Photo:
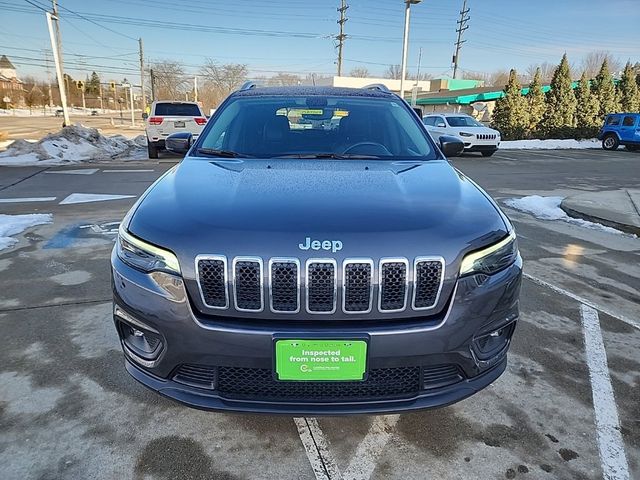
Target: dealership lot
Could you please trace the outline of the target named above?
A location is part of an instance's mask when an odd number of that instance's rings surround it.
[[[510,209],[505,209],[516,225],[526,270],[522,294],[522,317],[515,335],[507,372],[489,388],[465,401],[443,409],[401,415],[305,418],[221,414],[188,409],[146,390],[126,374],[111,316],[108,260],[117,224],[134,200],[171,165],[165,163],[131,162],[120,164],[41,168],[0,168],[0,213],[53,213],[53,223],[30,229],[13,249],[0,252],[0,319],[4,333],[0,340],[0,458],[4,478],[274,479],[504,478],[597,479],[614,471],[619,479],[640,477],[640,238],[585,228],[561,221],[547,221]],[[565,196],[581,192],[636,187],[640,182],[640,153],[589,151],[500,151],[491,159],[468,155],[452,162],[499,201],[528,195]]]

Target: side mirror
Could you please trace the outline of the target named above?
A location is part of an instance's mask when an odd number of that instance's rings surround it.
[[[444,136],[444,135],[439,138],[440,148],[442,152],[447,158],[461,156],[464,150],[464,144],[459,138],[451,136]]]
[[[420,119],[422,119],[422,109],[418,107],[412,107],[412,108],[416,114],[417,114]]]
[[[145,112],[142,113],[142,119],[144,120],[148,120],[146,119],[150,116]]]
[[[437,123],[436,127],[441,128],[446,128],[446,124],[444,122],[440,122],[438,123]]]
[[[193,142],[192,134],[189,132],[180,132],[169,135],[165,140],[165,149],[174,153],[183,155],[187,153],[191,146]]]

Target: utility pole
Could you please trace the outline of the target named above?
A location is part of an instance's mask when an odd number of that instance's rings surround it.
[[[405,87],[405,80],[407,67],[408,41],[409,37],[410,17],[410,8],[412,4],[418,4],[423,0],[405,0],[405,20],[403,36],[403,44],[402,55],[401,68],[400,89],[399,96],[404,99]]]
[[[138,38],[139,46],[139,50],[140,72],[141,83],[142,99],[142,109],[144,113],[146,106],[145,84],[144,65],[143,43],[142,38]]]
[[[198,89],[197,80],[197,76],[194,76],[194,102],[198,102]]]
[[[150,73],[151,91],[151,100],[153,103],[156,99],[155,92],[155,82],[153,69],[150,69]]]
[[[460,18],[457,22],[457,40],[455,43],[456,48],[455,53],[453,57],[453,79],[457,78],[458,69],[459,61],[459,54],[462,44],[467,41],[462,39],[463,32],[470,27],[466,23],[470,20],[470,16],[468,14],[470,10],[467,6],[467,0],[463,0],[463,4],[462,8],[460,12]]]
[[[102,83],[99,83],[99,92],[100,108],[103,114],[105,113],[104,111],[103,94],[102,87]]]
[[[53,21],[54,15],[49,12],[45,12],[50,38],[51,45],[56,69],[56,73],[63,112],[63,126],[67,126],[70,125],[69,115],[67,107],[67,101],[64,77],[59,45],[59,36],[56,38],[54,31]],[[54,8],[54,14],[57,13],[57,5],[55,1],[53,2]],[[58,19],[56,15],[56,24],[57,26]]]
[[[420,47],[419,51],[419,55],[416,75],[414,87],[412,89],[411,105],[414,107],[416,106],[417,98],[418,87],[420,76],[420,72],[422,53],[422,47]]]
[[[336,10],[340,13],[340,20],[336,21],[339,25],[339,34],[335,37],[338,41],[338,43],[337,75],[342,77],[342,72],[343,52],[344,42],[347,36],[344,32],[344,25],[348,19],[346,16],[346,12],[349,7],[346,3],[346,0],[341,0],[341,7]]]

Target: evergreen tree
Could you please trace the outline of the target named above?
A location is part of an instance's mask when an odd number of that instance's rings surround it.
[[[85,89],[87,93],[98,95],[100,91],[100,78],[98,74],[94,71],[91,75],[87,80],[85,84]]]
[[[546,108],[545,101],[545,97],[542,89],[540,68],[538,67],[530,84],[529,89],[525,97],[527,103],[528,113],[527,117],[528,121],[527,130],[527,136],[533,138],[537,130]]]
[[[595,79],[593,85],[593,90],[599,101],[599,120],[602,121],[607,114],[613,113],[617,112],[616,91],[612,75],[610,74],[607,60],[605,59],[598,74]]]
[[[578,132],[578,136],[585,138],[591,138],[597,134],[597,130],[600,126],[598,97],[592,93],[589,81],[585,71],[584,71],[577,87],[574,92],[577,100],[576,115],[576,121]]]
[[[562,58],[561,62],[555,71],[550,85],[550,89],[546,97],[546,109],[541,124],[541,129],[546,136],[560,138],[573,136],[573,127],[575,123],[575,117],[577,101],[573,91],[569,64],[565,53]]]
[[[636,112],[640,110],[640,98],[637,85],[634,76],[634,71],[630,62],[627,63],[624,69],[622,77],[618,85],[618,87],[620,94],[620,109],[624,112]]]
[[[498,99],[492,114],[492,126],[501,132],[503,139],[507,140],[520,139],[524,138],[528,122],[527,117],[527,108],[525,99],[522,94],[522,87],[518,80],[516,71],[512,69],[509,74],[509,78],[507,84],[504,89],[504,96]]]

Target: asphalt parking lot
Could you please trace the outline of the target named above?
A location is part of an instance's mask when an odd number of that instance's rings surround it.
[[[192,410],[158,396],[136,383],[124,370],[123,358],[112,322],[108,260],[118,222],[136,198],[171,165],[165,163],[129,162],[125,165],[104,164],[43,168],[0,168],[0,214],[53,213],[53,223],[29,229],[15,246],[0,253],[0,423],[0,478],[7,479],[345,479],[640,479],[640,239],[563,222],[539,220],[528,214],[505,208],[516,226],[525,266],[521,311],[506,373],[487,389],[461,403],[442,409],[400,415],[303,418],[225,414]],[[593,151],[500,151],[493,157],[465,156],[452,162],[499,200],[529,195],[566,196],[576,192],[634,187],[640,184],[640,153]],[[123,196],[84,203],[70,202],[93,199],[72,194]]]

